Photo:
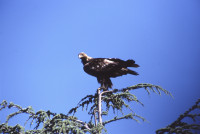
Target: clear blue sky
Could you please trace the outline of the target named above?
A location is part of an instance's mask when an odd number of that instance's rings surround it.
[[[106,127],[109,134],[120,134],[124,133],[129,134],[135,133],[140,134],[153,134],[155,130],[164,127],[172,122],[182,113],[195,103],[200,96],[199,86],[200,78],[200,16],[200,0],[92,0],[61,0],[57,1],[49,0],[19,0],[15,1],[1,0],[0,3],[0,101],[5,100],[21,105],[23,107],[31,106],[36,110],[50,110],[57,113],[67,113],[70,108],[76,106],[80,99],[89,94],[93,94],[99,86],[95,77],[89,76],[83,71],[81,62],[78,58],[78,52],[86,52],[89,56],[96,57],[115,57],[123,59],[133,59],[142,67],[135,69],[140,75],[136,76],[129,75],[112,79],[115,88],[121,88],[141,83],[148,83],[159,85],[173,93],[174,99],[165,95],[159,96],[152,93],[150,96],[142,89],[135,92],[138,98],[144,103],[144,107],[134,103],[132,106],[136,113],[146,118],[150,123],[142,122],[139,124],[132,120],[124,120],[110,124]],[[78,116],[80,120],[87,120],[85,113],[79,112]],[[9,111],[0,112],[0,120],[4,121],[6,115]],[[9,124],[13,125],[17,122],[17,118],[13,118]]]

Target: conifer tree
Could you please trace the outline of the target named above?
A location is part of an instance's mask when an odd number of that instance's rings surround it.
[[[143,106],[144,105],[134,94],[134,90],[143,88],[149,94],[152,92],[161,95],[162,91],[164,94],[172,96],[170,92],[164,89],[159,86],[150,84],[138,84],[136,85],[121,89],[107,90],[106,91],[100,88],[99,87],[93,95],[88,95],[82,98],[78,104],[67,113],[54,113],[50,111],[42,111],[42,110],[35,112],[31,106],[24,108],[11,102],[9,103],[4,100],[1,104],[0,111],[6,109],[6,108],[11,109],[17,109],[14,113],[7,115],[7,119],[4,123],[0,124],[0,133],[7,133],[12,134],[16,133],[35,134],[53,133],[56,134],[82,134],[87,132],[93,134],[107,133],[106,129],[106,125],[111,123],[117,121],[124,119],[131,119],[138,122],[141,121],[145,121],[145,118],[142,117],[134,112],[130,106],[130,103],[137,103]],[[31,126],[34,126],[34,129],[25,131],[25,127],[18,124],[14,126],[9,126],[9,122],[12,117],[19,115],[20,114],[27,114],[30,116],[24,124],[26,125],[29,121]],[[79,108],[88,112],[90,119],[88,122],[80,120],[75,116]],[[108,120],[104,120],[104,117],[110,115],[108,114],[113,114],[117,116]],[[125,109],[129,109],[129,113],[127,114],[124,113]],[[114,114],[117,112],[122,112],[121,116]]]
[[[198,99],[194,105],[182,114],[173,122],[165,128],[158,129],[156,132],[156,134],[163,134],[168,133],[173,134],[171,133],[180,134],[192,134],[194,133],[199,134],[200,132],[200,99]],[[189,122],[185,120],[187,118],[193,121],[194,122]]]

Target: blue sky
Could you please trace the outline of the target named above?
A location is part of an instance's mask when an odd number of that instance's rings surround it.
[[[66,0],[55,1],[51,0],[20,0],[16,1],[0,0],[0,67],[0,101],[5,100],[21,105],[23,107],[31,106],[36,110],[50,110],[57,113],[66,113],[88,94],[93,94],[99,86],[95,77],[89,76],[83,71],[81,62],[78,58],[78,52],[84,52],[93,57],[115,57],[123,59],[134,59],[141,67],[134,70],[140,74],[138,77],[129,75],[112,79],[114,85],[113,87],[118,89],[140,83],[149,83],[162,86],[173,94],[174,99],[165,95],[159,96],[152,93],[149,97],[143,89],[133,92],[144,104],[144,107],[137,104],[131,104],[136,113],[146,118],[150,123],[143,122],[137,123],[132,120],[123,120],[106,126],[109,134],[119,134],[123,133],[130,134],[134,132],[139,134],[148,133],[153,133],[158,129],[166,126],[172,122],[182,113],[195,103],[200,96],[199,90],[200,70],[199,58],[200,56],[200,4],[199,0],[108,0],[95,1],[87,0],[83,1],[79,0],[72,1]],[[80,120],[88,120],[85,112],[77,114]],[[0,113],[0,121],[6,120],[4,116],[10,112],[8,110]],[[18,122],[16,117],[9,122],[12,126]]]

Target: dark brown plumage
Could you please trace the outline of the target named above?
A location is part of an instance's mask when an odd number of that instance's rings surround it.
[[[80,59],[81,59],[84,66],[83,68],[85,72],[93,76],[97,77],[97,81],[101,84],[101,88],[108,89],[108,88],[112,88],[112,83],[110,79],[111,77],[113,78],[127,74],[138,75],[138,73],[134,71],[127,68],[128,67],[139,67],[139,65],[135,64],[135,61],[133,60],[129,60],[125,61],[117,58],[94,58],[87,56],[88,55],[82,52],[78,55]]]

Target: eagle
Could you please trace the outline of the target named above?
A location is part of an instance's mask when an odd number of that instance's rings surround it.
[[[140,66],[137,64],[135,64],[135,61],[131,59],[125,61],[118,58],[93,58],[87,55],[86,53],[82,52],[77,56],[81,59],[81,60],[83,64],[83,68],[86,73],[88,74],[96,77],[99,84],[100,82],[101,86],[100,88],[107,90],[108,88],[112,88],[112,84],[113,85],[110,79],[110,78],[114,78],[120,76],[130,74],[134,75],[138,75],[138,73],[132,70],[128,69],[128,67],[134,67],[136,68]]]

